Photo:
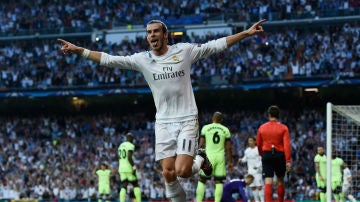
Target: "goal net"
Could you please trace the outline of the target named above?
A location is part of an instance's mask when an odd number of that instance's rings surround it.
[[[330,103],[327,103],[327,136],[326,141],[327,169],[328,173],[327,182],[327,201],[331,201],[331,158],[334,153],[339,157],[343,159],[344,162],[351,171],[352,177],[350,192],[355,198],[359,198],[360,194],[360,105],[334,105]]]

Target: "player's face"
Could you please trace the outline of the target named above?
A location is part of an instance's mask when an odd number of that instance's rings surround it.
[[[317,153],[320,155],[324,155],[324,151],[323,147],[318,147],[317,149]]]
[[[246,185],[250,185],[254,180],[253,178],[246,178],[245,181]]]
[[[248,143],[250,147],[254,147],[256,143],[254,139],[253,138],[249,138],[248,141]]]
[[[154,52],[160,52],[165,49],[167,38],[167,33],[165,33],[163,32],[163,28],[161,23],[151,23],[153,24],[148,24],[146,29],[147,35],[147,40],[149,44]]]

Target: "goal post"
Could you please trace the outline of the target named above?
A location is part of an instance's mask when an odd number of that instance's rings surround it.
[[[341,157],[351,170],[353,178],[351,184],[351,190],[350,190],[355,197],[360,193],[360,179],[355,176],[360,176],[360,109],[360,105],[335,105],[331,103],[327,103],[326,112],[326,135],[326,146],[327,168],[327,181],[326,185],[327,201],[330,202],[332,197],[331,182],[331,164],[332,154],[336,153]]]

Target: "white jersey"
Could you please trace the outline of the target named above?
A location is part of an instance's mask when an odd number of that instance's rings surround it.
[[[164,55],[158,56],[154,55],[151,51],[146,51],[127,56],[114,56],[104,53],[101,54],[101,58],[100,65],[114,67],[124,69],[136,70],[142,73],[152,92],[154,101],[156,108],[156,118],[157,122],[167,123],[174,122],[185,121],[197,118],[198,112],[191,83],[190,70],[192,64],[200,59],[222,51],[227,48],[226,38],[224,37],[219,39],[210,41],[203,44],[181,43],[169,46],[168,50]]]
[[[350,184],[349,178],[351,178],[351,172],[349,168],[345,168],[343,171],[343,185],[345,186],[349,186]]]
[[[261,156],[259,155],[257,146],[253,147],[255,148],[247,147],[244,153],[244,157],[242,158],[242,162],[247,162],[248,172],[250,174],[258,174],[262,172],[262,167]],[[256,166],[256,170],[255,168]]]

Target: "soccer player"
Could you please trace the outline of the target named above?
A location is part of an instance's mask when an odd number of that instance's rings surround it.
[[[351,171],[346,163],[344,163],[343,176],[343,182],[342,191],[344,195],[344,198],[350,199],[349,200],[353,202],[354,202],[358,201],[355,198],[351,193],[351,188],[352,176]],[[343,198],[343,200],[344,202],[345,200]]]
[[[248,140],[249,147],[245,149],[244,156],[238,160],[240,164],[241,163],[247,163],[248,173],[254,176],[254,180],[249,186],[251,189],[254,196],[254,200],[257,202],[260,202],[258,201],[264,202],[264,196],[263,187],[264,183],[262,177],[262,166],[261,157],[259,154],[258,149],[256,145],[256,139],[253,137],[249,137]]]
[[[290,138],[289,131],[287,126],[279,122],[280,110],[278,106],[273,105],[267,109],[269,121],[261,125],[258,129],[256,141],[258,148],[259,153],[262,158],[262,164],[263,176],[265,179],[265,185],[264,190],[265,198],[265,202],[272,201],[272,188],[274,173],[275,173],[277,178],[276,182],[277,186],[278,201],[280,202],[284,201],[285,191],[284,179],[285,173],[290,171],[291,167],[291,151]]]
[[[250,174],[247,174],[244,179],[236,179],[232,180],[224,185],[223,192],[221,200],[221,202],[235,202],[235,200],[232,196],[232,194],[237,193],[239,194],[243,202],[247,202],[248,200],[248,198],[245,192],[245,187],[252,183],[255,177]]]
[[[320,191],[320,201],[322,202],[326,202],[326,185],[327,177],[326,166],[327,162],[326,157],[324,150],[325,149],[321,146],[320,145],[317,149],[317,154],[314,158],[315,167],[316,173],[315,177],[316,179],[317,186]]]
[[[338,202],[343,198],[342,187],[342,173],[344,161],[339,157],[337,157],[336,153],[333,153],[331,163],[331,186],[334,197],[336,202]]]
[[[133,155],[135,147],[133,143],[134,138],[132,133],[127,133],[126,140],[125,142],[121,143],[119,147],[118,146],[119,167],[118,171],[120,175],[121,185],[121,187],[119,195],[119,200],[120,202],[124,202],[126,201],[126,197],[127,187],[130,182],[133,186],[133,191],[135,196],[136,202],[140,202],[141,200],[141,194],[140,189],[138,184],[137,173],[136,167],[133,160]]]
[[[182,202],[186,201],[186,194],[183,188],[179,182],[178,177],[183,178],[187,178],[198,172],[200,168],[209,176],[212,172],[212,168],[211,164],[208,160],[205,153],[196,154],[199,130],[198,119],[198,112],[192,87],[190,72],[192,64],[201,59],[223,51],[239,42],[243,39],[263,32],[262,23],[267,20],[260,20],[247,29],[241,32],[214,40],[208,42],[203,44],[179,43],[172,45],[167,45],[169,33],[167,27],[162,21],[156,20],[150,20],[146,26],[146,38],[151,50],[133,54],[126,56],[115,56],[102,52],[89,50],[75,45],[62,39],[57,39],[62,45],[61,49],[65,55],[67,53],[72,53],[80,55],[101,65],[105,66],[138,71],[142,73],[151,90],[156,108],[155,135],[155,155],[156,161],[160,161],[162,169],[162,174],[165,180],[166,194],[173,202]]]
[[[213,167],[213,171],[212,175],[215,181],[215,191],[214,196],[215,202],[220,202],[222,194],[223,188],[223,181],[226,177],[226,165],[225,153],[227,153],[229,165],[229,169],[232,169],[233,165],[232,159],[231,142],[230,138],[231,136],[230,132],[228,128],[222,124],[223,120],[223,116],[221,112],[215,112],[212,117],[212,123],[210,124],[204,125],[201,131],[201,134],[199,146],[201,148],[205,148],[205,152],[207,155]],[[207,175],[200,171],[200,176],[197,187],[196,194],[196,201],[201,202],[204,197],[206,185],[206,181],[212,177]]]
[[[111,167],[104,163],[103,162],[100,166],[100,169],[99,167],[95,167],[95,168],[93,171],[94,176],[96,174],[98,178],[98,201],[101,202],[104,197],[106,200],[106,202],[109,202],[110,200],[110,178],[113,173],[114,175],[114,171]]]

